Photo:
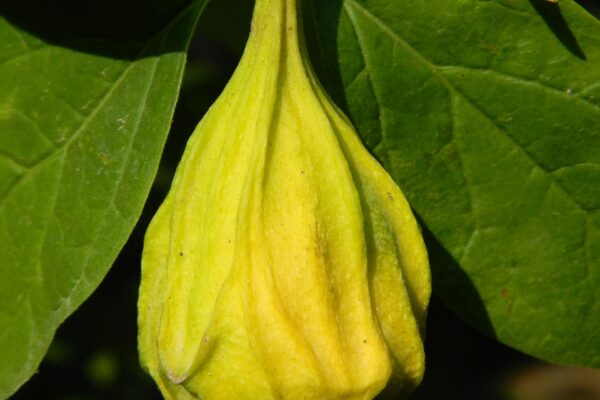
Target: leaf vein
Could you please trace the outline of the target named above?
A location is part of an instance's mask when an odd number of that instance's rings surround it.
[[[86,273],[93,255],[93,250],[98,240],[102,237],[102,233],[108,219],[106,217],[111,208],[116,209],[115,204],[115,200],[123,181],[124,173],[121,173],[118,179],[104,213],[104,217],[96,235],[89,247],[89,251],[81,269],[81,273],[75,283],[66,297],[63,297],[63,301],[59,309],[66,306],[67,308],[70,306],[72,294],[78,289],[81,283],[85,281]],[[126,156],[123,165],[127,165],[130,159],[133,146],[140,131],[139,127],[144,113],[145,106],[148,100],[149,94],[155,79],[158,66],[160,60],[155,58],[150,77],[141,103],[139,107],[140,112],[138,114],[136,124],[127,147]]]
[[[377,119],[379,127],[379,137],[381,138],[378,143],[373,146],[375,148],[379,147],[383,143],[384,139],[383,133],[384,131],[384,126],[383,117],[381,111],[382,107],[380,99],[378,97],[371,75],[367,73],[367,78],[370,86],[373,92],[375,101],[377,106]],[[355,27],[353,22],[352,17],[345,6],[344,10],[352,23],[351,25],[355,36],[359,45],[361,48],[361,55],[364,67],[357,75],[352,82],[353,83],[360,74],[364,71],[366,72],[369,68],[366,56],[362,50],[363,46],[360,40],[358,31]]]
[[[35,120],[17,108],[11,108],[10,111],[13,114],[19,117],[24,121],[30,125],[41,139],[43,140],[46,145],[55,150],[57,150],[58,146],[48,138]],[[33,167],[35,163],[32,165],[27,166],[29,167]],[[38,160],[36,163],[40,161]]]
[[[47,238],[48,228],[50,224],[50,219],[45,227],[45,228],[39,241],[40,245],[38,252],[39,255],[38,260],[39,260],[36,264],[36,268],[38,275],[40,284],[43,286],[44,281],[44,269],[41,261],[45,259],[42,256],[43,250],[46,243]],[[56,208],[58,197],[59,188],[60,188],[65,166],[67,155],[66,148],[62,153],[62,158],[60,164],[58,175],[56,182],[56,189],[54,194],[50,200],[53,204],[49,208],[53,210],[51,216],[55,218],[56,212]]]
[[[499,131],[503,132],[505,137],[516,147],[521,149],[524,154],[539,168],[547,174],[552,183],[556,185],[584,211],[591,211],[595,208],[590,208],[584,205],[578,200],[552,175],[552,171],[550,171],[539,163],[527,148],[518,143],[514,137],[509,132],[509,131],[497,123],[495,119],[483,109],[480,107],[463,92],[459,89],[455,87],[454,90],[457,93],[470,104],[496,127]]]
[[[578,94],[577,92],[575,95],[577,97],[581,97],[586,95],[587,93],[592,91],[599,87],[600,87],[600,82],[595,82],[580,90]]]
[[[28,170],[30,168],[24,164],[20,162],[13,156],[9,154],[2,150],[0,150],[0,158],[14,170],[21,174]]]
[[[368,76],[368,74],[366,70],[366,66],[365,68],[361,69],[355,76],[346,86],[346,88],[349,88],[355,84],[359,78],[367,73],[367,78]]]
[[[552,182],[556,185],[583,210],[588,212],[592,210],[585,207],[552,176],[552,174],[548,171],[535,159],[533,155],[529,152],[515,140],[506,129],[502,127],[488,114],[464,93],[455,86],[439,71],[438,67],[427,59],[417,50],[376,16],[355,0],[344,0],[344,5],[350,5],[359,12],[366,18],[373,23],[394,41],[399,43],[420,61],[427,66],[430,71],[443,85],[449,89],[451,93],[455,93],[461,97],[475,108],[483,115],[506,136],[516,146],[522,149],[524,153],[534,164],[547,173]],[[598,108],[598,106],[590,103],[593,107]],[[351,19],[354,25],[356,23]]]
[[[4,198],[0,200],[0,211],[3,210],[6,201],[17,187],[27,181],[33,172],[45,165],[50,160],[56,157],[58,153],[68,148],[80,135],[94,118],[96,115],[109,100],[112,96],[115,90],[122,82],[127,74],[135,63],[130,63],[121,73],[113,85],[93,109],[88,118],[86,118],[68,139],[63,144],[59,146],[53,151],[40,160],[34,165],[30,167],[28,174],[22,175],[20,179],[14,183],[6,194]]]
[[[498,76],[521,85],[533,86],[537,88],[551,92],[575,101],[579,101],[595,109],[595,111],[600,111],[600,106],[599,106],[580,96],[581,92],[576,94],[571,94],[566,90],[546,84],[536,80],[532,80],[516,75],[491,69],[473,67],[471,66],[447,65],[436,65],[435,67],[443,71],[446,70],[455,70],[478,71],[484,74],[490,74]]]
[[[9,58],[0,61],[0,68],[4,66],[9,63],[16,61],[23,58],[26,58],[35,54],[43,50],[49,49],[51,47],[47,45],[43,45],[41,46],[33,49],[27,52],[25,52],[21,53]]]

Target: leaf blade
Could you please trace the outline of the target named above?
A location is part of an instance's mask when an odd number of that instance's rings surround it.
[[[0,35],[13,38],[0,49],[0,87],[7,95],[0,103],[0,186],[3,195],[0,204],[3,243],[0,247],[0,325],[8,327],[0,337],[0,398],[5,398],[34,373],[58,326],[97,286],[116,257],[138,218],[155,174],[181,82],[187,43],[205,1],[196,1],[188,4],[144,40],[136,36],[133,40],[96,38],[58,38],[34,34],[21,28],[19,19],[0,18]]]

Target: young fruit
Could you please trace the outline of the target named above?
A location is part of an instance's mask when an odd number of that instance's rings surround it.
[[[423,332],[431,285],[426,252],[418,226],[401,191],[386,172],[365,149],[350,124],[324,93],[311,70],[298,20],[296,0],[256,0],[251,33],[245,53],[228,86],[197,127],[188,144],[167,197],[151,223],[145,239],[139,305],[139,344],[141,360],[167,399],[287,399],[371,399],[381,392],[396,397],[415,388],[424,372]]]

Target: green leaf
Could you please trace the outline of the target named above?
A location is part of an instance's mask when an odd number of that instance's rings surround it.
[[[600,21],[572,0],[561,0],[557,5],[544,0],[314,0],[319,50],[316,58],[323,61],[322,73],[334,98],[350,114],[364,140],[404,190],[426,229],[434,279],[434,291],[456,312],[483,331],[516,348],[549,361],[600,367],[600,154]]]
[[[0,398],[6,398],[34,373],[60,323],[86,299],[102,280],[137,221],[154,177],[171,120],[181,81],[187,43],[206,0],[152,1],[92,1],[66,0],[58,3],[41,0],[2,0],[0,7]]]

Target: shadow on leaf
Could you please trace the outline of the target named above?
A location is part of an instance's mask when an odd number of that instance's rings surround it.
[[[497,339],[494,327],[491,322],[485,305],[471,279],[458,263],[442,245],[434,235],[427,229],[422,220],[419,219],[428,252],[432,275],[433,292],[442,299],[449,308],[469,324],[490,338]],[[451,302],[446,300],[451,298]]]
[[[565,19],[560,9],[559,3],[553,3],[546,0],[529,0],[529,1],[543,19],[549,28],[564,46],[570,52],[575,56],[583,60],[587,59],[576,38]]]
[[[8,22],[17,32],[26,32],[48,44],[90,54],[95,54],[116,59],[132,60],[142,57],[184,50],[181,38],[177,31],[181,24],[175,23],[182,18],[194,17],[193,8],[200,9],[200,4],[207,0],[176,0],[168,1],[158,0],[150,2],[142,0],[94,0],[90,1],[70,0],[50,1],[40,0],[1,0],[0,5],[0,16]]]

